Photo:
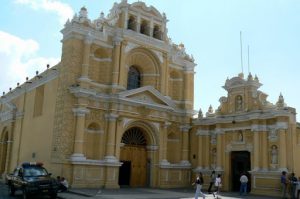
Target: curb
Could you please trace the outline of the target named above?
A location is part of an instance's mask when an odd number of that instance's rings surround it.
[[[92,194],[89,194],[85,192],[79,191],[69,190],[65,193],[76,194],[74,195],[79,195],[87,197],[92,197],[96,195]]]

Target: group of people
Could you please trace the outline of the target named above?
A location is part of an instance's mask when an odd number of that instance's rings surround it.
[[[213,194],[214,198],[218,198],[219,193],[222,186],[221,174],[216,175],[215,171],[212,171],[211,175],[210,176],[210,185],[208,189],[208,193]],[[204,182],[203,178],[203,174],[200,172],[197,176],[196,181],[191,185],[196,185],[195,199],[198,199],[199,196],[204,198],[205,199],[206,196],[205,195],[202,191],[202,186]],[[212,191],[212,187],[214,186],[214,191]]]
[[[208,193],[211,194],[213,194],[214,198],[219,198],[218,196],[220,192],[220,190],[222,186],[221,174],[216,175],[215,171],[212,171],[211,175],[210,176],[210,184],[208,189]],[[203,175],[201,172],[197,175],[196,181],[191,185],[196,185],[195,199],[198,199],[199,196],[204,198],[205,199],[206,196],[205,195],[202,191],[202,185],[204,184]],[[242,173],[241,177],[240,178],[241,185],[240,188],[240,195],[246,195],[247,191],[247,188],[248,178],[246,174],[247,173]],[[214,191],[213,189],[214,186]]]
[[[288,177],[287,174],[287,172],[283,171],[281,177],[282,194],[282,198],[288,198],[287,195],[288,191],[290,194],[290,198],[293,199],[299,199],[300,193],[300,176],[297,180],[297,176],[296,178],[295,173],[291,173]]]
[[[69,186],[69,185],[67,181],[64,177],[57,176],[57,181],[59,186],[58,191],[60,192],[64,192],[68,190]]]

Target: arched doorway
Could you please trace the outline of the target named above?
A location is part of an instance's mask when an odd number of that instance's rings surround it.
[[[251,190],[251,177],[249,172],[247,172],[251,170],[250,152],[246,151],[232,151],[231,154],[231,181],[232,185],[231,190],[234,191],[239,191],[240,187],[240,178],[242,173],[245,173],[247,176],[249,181],[248,182],[248,186],[247,191],[250,192]]]
[[[5,130],[2,135],[0,141],[0,174],[4,173],[5,169],[7,153],[7,149],[8,137],[8,132]]]
[[[143,129],[138,127],[132,127],[123,134],[121,142],[124,146],[121,147],[120,154],[120,160],[122,163],[119,173],[119,184],[120,186],[143,187],[148,185],[147,181],[148,177],[147,175],[148,171],[147,160],[147,151],[146,149],[147,141],[145,137]]]

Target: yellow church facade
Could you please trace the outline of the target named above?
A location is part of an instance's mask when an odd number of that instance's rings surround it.
[[[201,111],[194,119],[194,83],[195,63],[193,57],[187,54],[183,44],[176,45],[167,37],[167,18],[153,7],[140,2],[129,4],[124,0],[119,3],[115,3],[107,16],[102,13],[96,20],[89,19],[87,9],[83,8],[63,27],[62,51],[61,62],[30,79],[3,95],[0,100],[0,172],[2,176],[12,171],[17,164],[29,161],[42,161],[52,174],[66,177],[73,187],[120,188],[120,186],[172,188],[190,186],[196,172],[200,171],[204,173],[206,185],[212,169],[223,174],[224,190],[235,190],[237,183],[235,179],[239,174],[234,172],[245,170],[251,174],[251,192],[263,194],[278,194],[280,185],[279,181],[280,171],[300,173],[300,163],[296,154],[300,152],[300,129],[296,122],[296,110],[286,106],[281,95],[275,106],[266,100],[267,95],[257,89],[262,85],[250,75],[246,79],[241,75],[226,81],[224,88],[228,91],[228,96],[220,99],[221,106],[214,112],[211,108],[204,117]]]
[[[193,120],[191,134],[191,151],[196,158],[191,162],[196,171],[201,171],[209,175],[212,169],[223,175],[224,189],[230,191],[239,191],[240,182],[239,180],[242,173],[246,173],[249,178],[249,190],[253,193],[258,194],[278,196],[281,192],[280,176],[283,170],[289,173],[294,172],[298,175],[300,174],[300,163],[299,159],[300,147],[300,138],[299,123],[296,122],[296,110],[286,105],[281,93],[276,104],[270,103],[267,99],[267,94],[257,89],[262,86],[257,76],[253,77],[250,73],[246,79],[242,73],[235,77],[227,79],[223,88],[227,91],[227,95],[220,98],[220,105],[215,112],[211,106],[205,116],[200,110],[197,118]]]

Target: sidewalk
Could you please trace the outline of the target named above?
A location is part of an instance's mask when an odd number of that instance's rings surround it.
[[[68,191],[69,194],[74,194],[78,195],[83,196],[83,198],[87,197],[96,198],[115,199],[119,198],[126,199],[156,199],[154,198],[161,199],[190,199],[194,198],[194,194],[195,190],[191,189],[165,189],[143,188],[132,188],[110,189],[77,189],[73,188]],[[246,196],[240,196],[238,192],[224,192],[220,194],[222,199],[232,198],[239,199],[237,198],[258,199],[274,199],[278,197],[259,196],[250,194]],[[205,193],[207,199],[213,198],[213,195]],[[201,198],[203,197],[198,197]]]

